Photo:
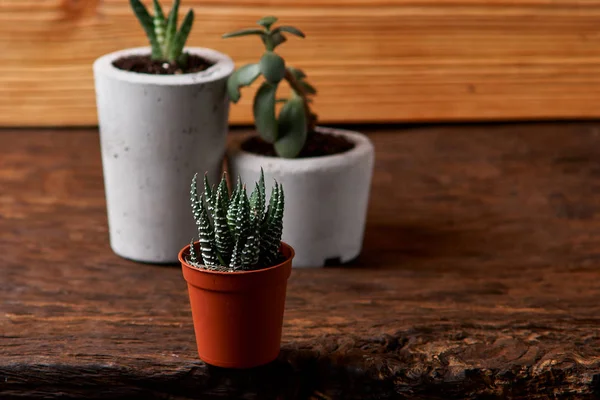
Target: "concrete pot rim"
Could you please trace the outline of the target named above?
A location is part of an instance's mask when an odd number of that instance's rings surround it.
[[[347,152],[331,155],[318,157],[294,159],[289,159],[259,155],[241,149],[241,144],[251,135],[244,135],[234,140],[227,153],[229,157],[233,158],[238,162],[242,164],[262,165],[267,170],[271,166],[284,169],[288,168],[292,169],[296,172],[301,171],[308,171],[319,170],[325,167],[332,166],[338,166],[342,164],[352,164],[357,160],[362,159],[367,154],[374,153],[374,147],[370,139],[365,135],[359,132],[335,128],[322,127],[318,126],[315,130],[320,133],[327,134],[334,134],[343,136],[354,143],[355,147]]]
[[[139,73],[121,70],[113,66],[113,62],[119,58],[131,55],[146,55],[151,53],[150,47],[137,47],[116,51],[102,56],[95,61],[93,65],[94,73],[104,75],[124,82],[168,86],[181,86],[198,84],[216,81],[228,77],[233,71],[235,67],[231,58],[225,54],[212,49],[199,47],[186,47],[185,49],[188,53],[202,57],[214,63],[211,67],[203,71],[195,73],[175,75],[158,75]]]

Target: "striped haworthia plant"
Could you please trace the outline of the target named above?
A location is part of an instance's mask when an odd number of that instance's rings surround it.
[[[147,9],[140,0],[130,0],[131,8],[138,19],[150,42],[152,50],[152,59],[173,63],[176,62],[180,65],[187,64],[186,55],[183,51],[184,47],[192,28],[194,19],[194,12],[190,9],[184,18],[179,30],[177,26],[178,22],[178,13],[180,0],[175,0],[167,17],[166,17],[158,0],[153,0],[154,15],[150,15]]]
[[[206,175],[204,177],[204,189],[202,194],[198,195],[197,175],[193,176],[190,192],[192,211],[198,229],[200,250],[198,255],[192,240],[188,262],[193,266],[216,270],[239,271],[260,269],[275,265],[281,258],[279,250],[281,241],[284,206],[284,194],[282,185],[275,182],[267,206],[265,190],[264,174],[261,169],[261,176],[250,196],[247,195],[246,187],[239,178],[233,192],[229,193],[225,173],[218,186],[211,186]]]

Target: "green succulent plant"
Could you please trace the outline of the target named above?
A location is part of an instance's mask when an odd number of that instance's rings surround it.
[[[197,174],[192,179],[190,194],[193,215],[198,229],[201,259],[197,253],[192,240],[188,262],[193,266],[216,270],[239,271],[260,269],[275,265],[280,259],[280,249],[283,222],[284,194],[282,185],[275,182],[266,208],[264,175],[261,169],[261,176],[249,198],[246,189],[239,177],[235,188],[230,195],[224,173],[218,186],[211,186],[205,173],[204,178],[204,191],[202,195],[198,195]]]
[[[130,0],[130,5],[143,28],[150,42],[152,51],[151,56],[152,59],[172,63],[176,63],[182,66],[187,65],[187,56],[183,51],[188,37],[191,31],[194,19],[194,12],[190,9],[186,15],[179,29],[177,29],[179,8],[180,0],[175,0],[171,9],[167,17],[166,17],[158,0],[153,0],[154,15],[152,17],[144,5],[140,0]]]
[[[253,35],[259,36],[265,46],[265,50],[258,63],[246,64],[235,71],[229,78],[227,84],[227,89],[229,97],[232,102],[237,103],[241,96],[240,87],[249,86],[262,74],[264,81],[256,92],[253,103],[253,111],[256,129],[263,140],[274,145],[278,157],[293,158],[297,156],[305,145],[308,135],[313,131],[316,120],[316,114],[312,113],[309,105],[311,101],[310,96],[315,95],[317,91],[306,79],[306,74],[301,70],[287,65],[282,57],[273,51],[287,40],[285,34],[290,34],[302,38],[306,37],[303,32],[292,26],[283,25],[272,27],[278,19],[272,16],[268,16],[261,19],[256,23],[263,29],[255,28],[244,29],[224,34],[223,38],[228,38]],[[292,90],[289,98],[277,99],[276,95],[280,82],[285,80]],[[276,117],[276,103],[283,103],[278,115]]]

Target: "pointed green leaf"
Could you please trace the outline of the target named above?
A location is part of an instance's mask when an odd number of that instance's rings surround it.
[[[130,0],[130,4],[134,13],[139,21],[147,36],[150,42],[152,50],[152,59],[160,59],[162,56],[162,52],[155,33],[154,28],[153,20],[146,8],[139,0]]]
[[[286,32],[302,38],[306,37],[304,33],[300,30],[292,26],[287,26],[281,25],[283,26],[279,26],[273,30],[273,34],[274,33]]]
[[[266,16],[257,21],[257,24],[262,26],[266,28],[266,29],[270,29],[270,27],[279,19],[273,16]]]
[[[189,260],[188,260],[190,264],[194,265],[194,266],[198,264],[198,259],[194,244],[194,238],[192,238],[190,242],[190,255]]]
[[[222,179],[221,184],[219,184],[215,201],[215,209],[213,213],[213,221],[215,236],[215,243],[217,251],[224,263],[224,264],[228,264],[230,260],[230,254],[234,244],[232,235],[229,229],[227,218],[228,203],[229,203],[226,181]],[[226,184],[223,186],[223,181]]]
[[[169,14],[166,29],[165,41],[166,49],[166,54],[170,54],[177,31],[178,17],[179,8],[180,0],[175,0]]]
[[[259,64],[247,64],[243,66],[238,69],[228,78],[227,85],[227,90],[229,97],[232,102],[237,103],[241,96],[240,91],[240,87],[247,86],[251,85],[257,78],[260,74],[260,69]]]
[[[165,21],[165,17],[161,6],[158,0],[153,0],[154,12],[154,17],[159,19],[160,20]]]
[[[247,29],[243,29],[223,34],[221,38],[230,38],[243,36],[252,35],[264,35],[264,31],[260,29],[254,28],[249,28]]]
[[[179,30],[176,34],[174,39],[173,44],[170,50],[169,59],[171,62],[175,61],[179,58],[182,53],[188,37],[191,31],[193,25],[194,19],[194,10],[189,10],[184,19]]]
[[[238,204],[239,196],[242,188],[240,175],[238,177],[236,186],[231,195],[228,209],[227,214],[227,220],[230,231],[233,232],[235,228],[235,221],[237,216]]]
[[[193,216],[196,224],[200,224],[200,209],[201,205],[197,190],[197,174],[195,174],[192,180],[190,190],[190,198]]]
[[[219,265],[219,262],[216,251],[216,247],[214,241],[214,232],[207,212],[201,200],[200,217],[198,227],[199,239],[203,262],[206,266],[215,266]]]
[[[264,82],[256,93],[254,100],[253,109],[255,124],[257,130],[261,137],[269,143],[274,143],[278,136],[277,130],[278,128],[275,113],[275,97],[277,89],[277,86]]]
[[[274,144],[275,151],[280,157],[287,158],[293,158],[297,156],[304,146],[307,136],[307,124],[304,104],[301,97],[292,97],[282,108],[279,115],[279,123],[278,130],[279,136],[277,140]]]
[[[260,67],[260,70],[262,74],[268,82],[275,84],[281,81],[285,74],[285,63],[282,57],[275,53],[271,51],[266,51],[261,58],[259,63]]]
[[[212,211],[214,202],[213,200],[215,195],[211,189],[208,179],[208,173],[206,173],[205,172],[203,186],[204,184],[204,198],[205,198],[209,208],[209,211]]]

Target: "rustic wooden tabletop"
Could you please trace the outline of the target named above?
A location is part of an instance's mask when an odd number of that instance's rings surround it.
[[[98,138],[95,130],[0,130],[0,399],[42,398],[143,399],[229,398],[402,399],[593,398],[600,393],[600,122],[566,123],[377,128],[366,129],[376,146],[377,158],[363,255],[351,266],[293,271],[289,283],[282,352],[274,364],[249,371],[232,371],[208,367],[198,360],[185,282],[178,267],[143,265],[118,258],[109,248]]]

